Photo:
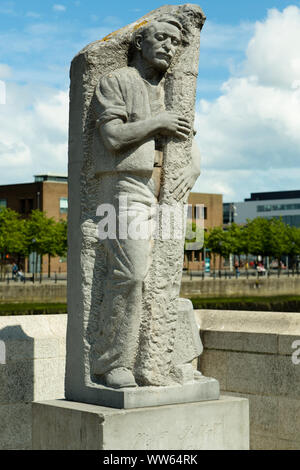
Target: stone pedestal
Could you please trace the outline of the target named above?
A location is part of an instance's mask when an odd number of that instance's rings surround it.
[[[215,400],[219,399],[220,391],[219,382],[215,379],[202,376],[200,379],[180,385],[176,384],[171,386],[159,387],[150,386],[148,387],[138,387],[118,389],[114,389],[100,385],[96,388],[86,387],[81,392],[78,388],[75,392],[69,391],[67,399],[76,402],[85,403],[121,409],[129,409],[154,406],[170,405],[177,404]]]
[[[212,450],[249,450],[249,411],[248,400],[236,397],[223,396],[218,400],[213,401],[130,409],[122,410],[61,400],[38,403],[33,403],[33,450],[39,450]]]

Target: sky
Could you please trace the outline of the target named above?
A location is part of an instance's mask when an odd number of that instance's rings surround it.
[[[208,18],[202,30],[196,104],[196,138],[202,155],[201,174],[192,191],[223,194],[224,202],[241,201],[253,192],[300,189],[300,1],[272,0],[203,0],[198,3]],[[57,2],[49,0],[26,0],[0,1],[0,185],[34,181],[32,175],[46,173],[67,174],[68,106],[69,70],[71,60],[84,46],[136,20],[148,12],[164,4],[160,1],[114,0],[108,1],[94,0],[66,0]],[[172,4],[183,3],[172,0]]]

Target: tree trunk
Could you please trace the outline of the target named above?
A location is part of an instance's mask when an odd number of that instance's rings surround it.
[[[51,256],[52,255],[48,254],[48,276],[49,280],[51,276]]]

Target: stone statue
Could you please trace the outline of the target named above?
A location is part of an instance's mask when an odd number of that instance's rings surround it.
[[[199,174],[199,152],[193,141],[193,127],[200,32],[206,17],[197,5],[163,6],[146,16],[140,21],[88,46],[73,61],[71,71],[71,89],[69,163],[69,255],[68,264],[69,314],[67,344],[66,394],[69,399],[105,404],[108,390],[145,389],[149,387],[163,387],[206,382],[190,363],[202,353],[202,347],[190,300],[179,299],[183,259],[184,237],[184,207],[190,190]],[[164,221],[157,217],[157,206],[177,209],[173,222],[173,230],[181,233],[181,237],[163,237]],[[103,220],[114,229],[112,233],[103,231]],[[111,210],[113,218],[102,217]]]

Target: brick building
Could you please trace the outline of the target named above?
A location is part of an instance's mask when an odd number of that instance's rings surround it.
[[[223,196],[219,194],[193,193],[190,193],[188,203],[190,206],[188,218],[193,220],[195,222],[197,217],[203,217],[204,221],[204,230],[206,231],[211,228],[216,227],[223,227]],[[203,270],[203,263],[207,255],[204,250],[196,245],[194,247],[191,245],[193,249],[185,251],[184,268],[191,270]],[[204,209],[197,212],[196,209],[197,205],[202,207]]]
[[[68,184],[66,176],[54,175],[45,174],[47,175],[36,175],[33,183],[17,184],[0,186],[0,207],[7,207],[14,210],[27,218],[33,209],[38,209],[46,213],[47,217],[53,217],[55,220],[66,219],[68,210]],[[216,194],[190,193],[188,204],[190,205],[188,218],[196,222],[196,217],[203,216],[204,220],[204,229],[207,230],[213,227],[222,226],[223,222],[223,199],[222,195]],[[203,269],[203,261],[205,258],[205,251],[197,246],[185,252],[184,268],[195,270]],[[48,257],[44,256],[42,260],[38,259],[35,254],[31,254],[24,267],[27,272],[35,272],[40,273],[40,267],[45,275],[48,271]],[[51,272],[62,273],[67,273],[67,268],[66,259],[56,258],[51,258]],[[196,210],[198,204],[204,209],[199,214]]]
[[[0,186],[0,207],[7,207],[19,213],[24,217],[28,217],[32,210],[38,209],[46,213],[47,217],[52,217],[57,221],[67,218],[68,204],[68,191],[67,176],[53,175],[45,174],[47,175],[36,175],[33,183],[16,184]],[[33,252],[26,262],[24,268],[27,272],[34,272],[39,273],[41,269],[43,274],[48,272],[48,257],[44,256],[42,260]],[[58,258],[51,258],[51,272],[66,273],[67,269],[66,259]]]

